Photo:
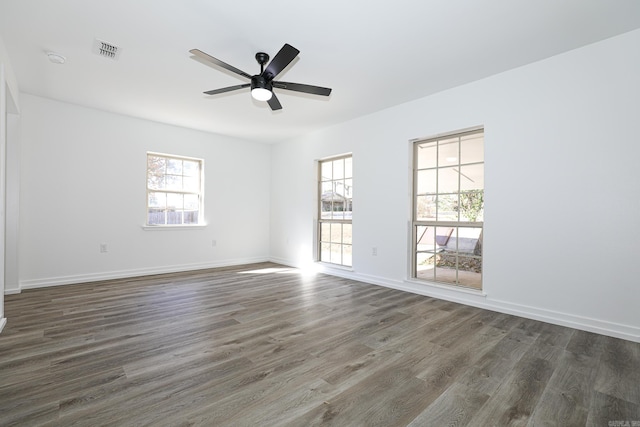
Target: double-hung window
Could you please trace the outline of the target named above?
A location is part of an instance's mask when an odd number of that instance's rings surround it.
[[[482,128],[414,142],[412,247],[412,273],[414,278],[477,289],[482,289],[482,254],[484,207],[484,133]]]
[[[318,202],[319,222],[318,257],[319,261],[345,266],[352,266],[352,216],[353,204],[352,200],[353,192],[352,155],[348,155],[319,161],[318,183],[319,193]]]
[[[201,223],[203,216],[203,178],[203,160],[199,159],[147,152],[147,225],[152,226],[196,225]]]

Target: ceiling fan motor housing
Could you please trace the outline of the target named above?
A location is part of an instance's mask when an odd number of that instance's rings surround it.
[[[258,88],[266,89],[267,90],[272,91],[272,82],[264,77],[260,75],[255,75],[251,77],[251,90]]]

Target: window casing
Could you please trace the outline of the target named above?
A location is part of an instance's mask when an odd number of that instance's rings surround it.
[[[484,206],[484,131],[479,129],[434,138],[416,141],[414,147],[412,245],[412,278],[482,290],[482,253]]]
[[[352,156],[348,155],[319,161],[318,192],[318,261],[345,266],[352,266],[352,219],[353,203],[352,199],[353,193]]]
[[[203,216],[203,160],[199,159],[148,152],[147,157],[147,215],[146,226],[167,226],[196,225],[201,224]]]

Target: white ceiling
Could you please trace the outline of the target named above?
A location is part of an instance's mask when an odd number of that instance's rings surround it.
[[[21,92],[156,121],[264,142],[283,140],[434,93],[611,37],[640,27],[640,0],[423,0],[365,1],[327,0],[321,1],[193,0],[171,1],[147,0],[1,0],[0,5],[0,35],[5,43]],[[253,56],[263,50],[273,57],[286,41],[301,51],[296,61],[275,79],[334,88],[329,98],[275,89],[284,109],[273,113],[266,103],[252,100],[248,89],[210,97],[201,92],[247,82],[242,78],[192,60],[188,50],[197,48],[252,75],[260,70]],[[118,62],[91,53],[95,37],[122,47]],[[67,57],[65,65],[52,64],[45,55],[52,50]]]

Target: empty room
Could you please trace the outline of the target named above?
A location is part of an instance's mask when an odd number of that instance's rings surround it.
[[[0,426],[640,426],[640,28],[639,0],[401,0],[394,2],[182,1],[1,0],[0,13]]]

